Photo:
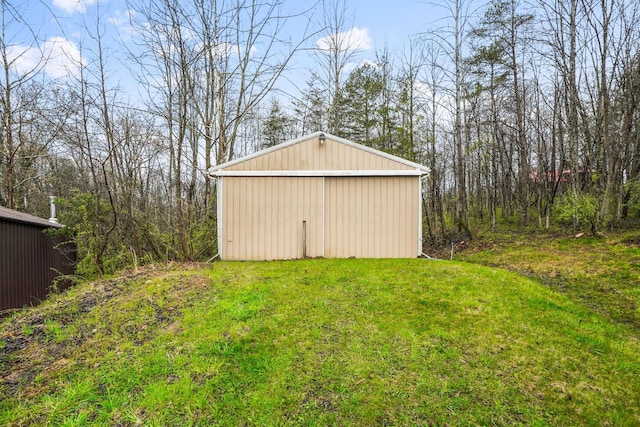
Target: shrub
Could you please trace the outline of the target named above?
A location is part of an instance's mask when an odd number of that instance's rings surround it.
[[[590,229],[594,234],[602,223],[599,217],[598,200],[594,195],[574,192],[566,192],[563,196],[555,208],[557,217],[560,222],[566,225],[572,225],[575,229],[580,229],[586,224],[590,225]]]
[[[640,218],[640,180],[630,180],[625,184],[626,202],[627,218]]]

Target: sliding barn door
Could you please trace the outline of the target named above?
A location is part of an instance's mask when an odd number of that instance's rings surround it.
[[[223,225],[221,230],[222,258],[230,260],[258,260],[303,258],[303,246],[306,240],[306,253],[308,257],[322,256],[323,230],[323,177],[225,177],[223,181],[224,191],[222,210]],[[303,220],[306,224],[306,239],[303,228]]]
[[[417,257],[419,233],[418,216],[419,211],[418,180],[414,177],[326,177],[325,182],[325,257],[389,258],[408,257]]]

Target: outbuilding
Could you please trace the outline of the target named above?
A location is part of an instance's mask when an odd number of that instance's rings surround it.
[[[75,269],[76,256],[75,245],[66,242],[62,239],[48,234],[46,230],[64,227],[55,220],[55,214],[52,214],[51,221],[0,206],[0,314],[9,310],[38,304],[42,300],[51,292],[55,279],[61,275],[69,275],[74,273]],[[70,281],[64,281],[57,284],[59,288],[67,287]]]
[[[267,260],[312,257],[343,258],[407,258],[420,256],[422,251],[421,178],[429,172],[426,167],[399,157],[328,134],[317,132],[211,168],[209,174],[217,179],[218,250],[222,260]]]

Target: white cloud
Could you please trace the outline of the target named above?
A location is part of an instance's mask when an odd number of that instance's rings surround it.
[[[38,66],[42,58],[42,54],[38,48],[34,47],[29,47],[21,45],[12,45],[8,47],[7,54],[7,58],[13,69],[17,73],[21,75],[33,72]]]
[[[43,45],[43,51],[45,52],[46,63],[44,69],[47,74],[54,78],[73,77],[79,77],[80,67],[85,64],[80,51],[75,43],[61,37],[54,37],[47,40]]]
[[[238,46],[227,42],[222,42],[212,47],[216,56],[222,58],[229,57],[233,54],[238,54],[239,50]]]
[[[418,80],[414,82],[414,87],[415,97],[419,99],[428,99],[432,98],[434,94],[432,86],[424,82]]]
[[[15,72],[22,75],[36,71],[40,69],[49,76],[55,79],[73,77],[77,77],[80,71],[80,67],[85,63],[76,44],[62,37],[51,37],[39,47],[16,45],[11,46],[8,52],[9,60],[12,64]]]
[[[374,61],[367,59],[366,59],[362,61],[359,66],[363,66],[367,65],[375,69],[379,69],[380,67],[380,65]]]
[[[82,13],[86,12],[87,6],[95,4],[97,0],[53,0],[53,5],[58,8],[69,14],[76,13]]]
[[[125,11],[117,10],[113,16],[109,20],[116,28],[121,36],[125,39],[130,39],[136,33],[135,29],[131,25],[131,19],[134,17],[135,11],[131,9]]]
[[[341,51],[370,50],[373,48],[373,42],[368,29],[365,28],[354,27],[347,31],[333,34],[320,38],[316,43],[317,48],[322,51],[328,51],[338,49]]]
[[[213,52],[216,58],[223,59],[238,57],[243,55],[245,51],[238,45],[227,42],[221,42],[216,45],[212,47]],[[252,45],[248,52],[250,56],[254,56],[258,54],[258,49]],[[198,42],[197,48],[202,49],[202,44]]]

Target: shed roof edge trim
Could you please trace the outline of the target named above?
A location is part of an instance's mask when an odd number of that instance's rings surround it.
[[[359,149],[411,167],[413,167],[426,173],[430,170],[425,166],[419,164],[408,160],[367,146],[353,142],[343,138],[324,132],[319,131],[314,133],[306,135],[296,139],[273,146],[222,164],[211,167],[208,172],[212,175],[217,175],[215,172],[255,158],[299,143],[311,139],[319,137],[322,133],[327,138],[351,147]]]
[[[223,177],[227,176],[232,177],[272,177],[276,176],[281,177],[345,177],[353,176],[355,177],[370,176],[419,176],[426,175],[424,171],[416,169],[414,170],[261,170],[239,171],[212,171],[211,176]]]
[[[45,219],[22,212],[0,206],[0,220],[3,220],[11,222],[18,223],[33,225],[45,228],[49,227],[56,228],[62,228],[65,226],[63,224],[50,222]]]

